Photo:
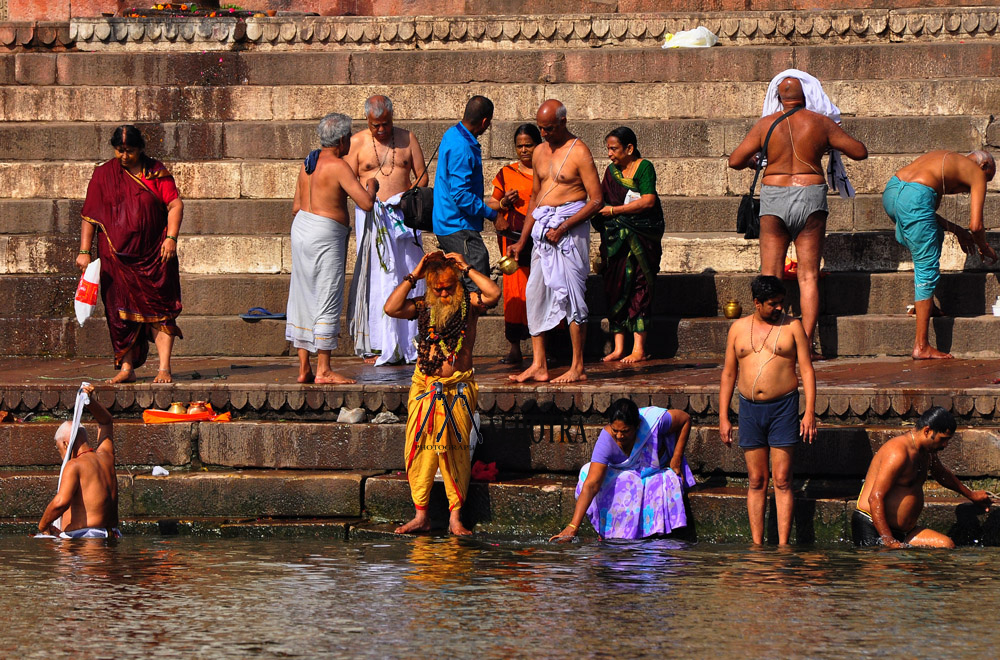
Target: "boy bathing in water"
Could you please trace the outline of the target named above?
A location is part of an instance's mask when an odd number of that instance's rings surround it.
[[[774,480],[779,545],[788,545],[793,512],[792,465],[794,448],[801,438],[811,443],[816,434],[815,409],[815,377],[810,355],[811,345],[799,320],[787,318],[784,311],[785,288],[779,279],[772,276],[758,276],[750,283],[755,308],[754,314],[734,322],[729,331],[720,390],[720,436],[727,447],[732,445],[732,430],[728,410],[738,378],[739,390],[739,447],[744,450],[749,480],[747,504],[752,537],[755,544],[762,544],[764,536],[764,516],[770,467]],[[798,416],[798,382],[796,363],[800,371],[805,395],[805,411],[800,423]]]

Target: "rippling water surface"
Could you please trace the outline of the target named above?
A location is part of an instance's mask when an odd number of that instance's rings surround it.
[[[1000,591],[995,574],[999,553],[984,548],[952,551],[813,549],[778,550],[667,541],[636,543],[585,543],[561,546],[424,538],[378,542],[311,540],[254,541],[132,537],[108,546],[102,541],[57,542],[0,537],[0,657],[285,657],[632,657],[650,653],[694,657],[995,657]]]

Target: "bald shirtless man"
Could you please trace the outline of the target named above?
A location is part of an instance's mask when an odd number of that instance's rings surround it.
[[[541,105],[536,115],[536,122],[544,142],[533,152],[533,188],[521,237],[508,251],[517,260],[530,236],[533,242],[530,273],[525,292],[529,331],[532,337],[533,360],[528,369],[509,378],[516,382],[549,381],[545,350],[544,333],[556,327],[564,320],[568,321],[572,347],[572,361],[569,370],[552,381],[556,383],[568,383],[587,379],[582,361],[588,311],[585,299],[586,280],[590,271],[589,248],[589,220],[602,206],[601,185],[590,149],[567,129],[567,114],[565,105],[551,98]]]
[[[798,262],[797,273],[802,324],[811,347],[819,314],[819,276],[828,210],[827,190],[821,158],[829,149],[837,149],[856,161],[868,158],[865,145],[847,134],[836,122],[821,114],[805,109],[805,101],[800,80],[789,77],[779,83],[778,92],[783,110],[759,120],[729,158],[729,167],[739,170],[755,164],[771,125],[785,112],[797,107],[803,108],[785,119],[773,131],[769,144],[760,197],[760,242],[761,274],[781,277],[789,244],[794,242]]]
[[[355,340],[355,353],[369,363],[378,365],[416,361],[416,350],[412,341],[416,332],[416,322],[390,318],[383,312],[383,305],[401,278],[416,267],[423,255],[419,232],[405,227],[399,205],[401,194],[414,185],[427,186],[428,177],[421,147],[414,133],[393,125],[393,104],[387,96],[375,95],[366,100],[364,107],[368,128],[352,136],[350,151],[345,158],[359,180],[377,179],[379,186],[374,209],[366,211],[358,206],[355,211],[357,260],[352,283],[348,315],[350,331]],[[423,295],[423,283],[413,294]]]
[[[941,150],[923,155],[897,172],[889,181],[883,194],[883,207],[896,226],[896,240],[910,251],[913,259],[915,288],[916,337],[912,355],[913,359],[951,358],[952,356],[929,346],[929,322],[933,309],[933,295],[940,277],[940,258],[945,230],[955,234],[963,251],[971,255],[977,252],[985,262],[996,262],[997,255],[987,242],[983,219],[983,210],[987,183],[994,178],[996,171],[994,159],[988,152],[974,151],[967,155]],[[946,220],[935,212],[944,194],[970,193],[970,221],[968,230]]]
[[[788,318],[784,311],[785,288],[777,277],[760,275],[752,281],[751,288],[755,309],[754,314],[734,322],[728,334],[720,391],[720,436],[727,447],[732,445],[732,426],[729,420],[729,406],[738,378],[739,390],[739,447],[744,450],[749,482],[747,504],[752,537],[755,544],[763,543],[770,461],[774,482],[779,546],[788,544],[793,513],[792,468],[794,449],[800,437],[811,444],[816,434],[815,409],[815,377],[810,354],[811,348],[800,321]],[[805,408],[801,423],[798,417],[798,382],[796,364],[800,371],[805,397]]]
[[[70,451],[71,456],[65,467],[59,491],[46,508],[38,525],[38,533],[66,538],[105,538],[122,536],[118,530],[118,496],[113,439],[113,420],[108,410],[93,396],[94,388],[88,385],[83,389],[91,398],[86,408],[98,424],[97,449],[89,447],[86,429],[81,426],[71,448],[70,441],[72,423],[67,421],[60,426],[55,435],[56,446],[61,459]],[[55,525],[62,517],[62,529]]]
[[[349,196],[358,207],[367,211],[373,208],[379,182],[374,178],[368,179],[367,187],[363,187],[344,158],[349,152],[351,141],[351,119],[345,115],[331,112],[321,120],[317,130],[322,148],[311,153],[300,168],[292,210],[295,215],[291,230],[292,263],[287,311],[286,340],[293,342],[299,357],[298,383],[351,383],[355,381],[331,371],[330,352],[338,346],[349,229],[347,202]],[[309,355],[318,352],[317,371],[313,374]]]
[[[874,456],[867,473],[852,519],[852,537],[856,546],[880,545],[897,549],[905,545],[944,548],[954,548],[954,542],[947,535],[915,525],[924,505],[923,486],[929,472],[938,483],[962,495],[988,512],[991,502],[989,494],[983,490],[971,491],[949,470],[941,463],[938,452],[945,448],[955,432],[956,424],[953,414],[936,405],[924,413],[917,421],[916,428],[885,443]]]

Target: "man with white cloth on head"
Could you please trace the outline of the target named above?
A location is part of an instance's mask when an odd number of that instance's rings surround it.
[[[760,152],[770,133],[760,195],[760,245],[761,274],[781,278],[789,244],[794,242],[798,261],[797,274],[802,322],[808,341],[812,346],[819,313],[819,275],[828,211],[827,197],[829,189],[823,174],[822,157],[831,151],[829,185],[845,196],[854,195],[839,156],[840,151],[856,161],[868,157],[865,145],[851,137],[839,126],[840,114],[824,92],[818,80],[803,72],[793,69],[782,72],[771,82],[765,100],[763,118],[757,122],[740,145],[730,155],[729,166],[737,170],[757,165]]]
[[[393,126],[393,104],[387,96],[375,95],[366,100],[364,107],[368,128],[357,133],[351,138],[351,149],[345,160],[360,180],[374,177],[380,185],[373,209],[367,211],[358,206],[355,211],[355,225],[357,256],[348,307],[349,330],[355,340],[355,353],[369,363],[381,365],[416,361],[417,353],[413,340],[417,330],[416,321],[392,318],[384,313],[383,305],[403,277],[413,271],[423,256],[419,232],[405,227],[399,205],[400,196],[413,185],[427,186],[428,177],[421,147],[413,132]],[[424,284],[421,280],[411,293],[412,298],[424,295]]]
[[[84,383],[81,404],[86,401],[86,408],[98,424],[97,449],[89,447],[87,430],[79,425],[79,415],[75,415],[75,423],[64,421],[55,434],[56,447],[64,463],[58,491],[45,510],[38,526],[38,535],[65,538],[98,538],[121,537],[118,528],[118,493],[113,440],[113,420],[108,410],[93,396],[94,388]],[[56,525],[61,520],[61,528]],[[77,431],[74,437],[74,426]]]
[[[544,141],[533,153],[533,189],[521,238],[508,252],[517,260],[530,235],[533,242],[531,269],[525,292],[529,331],[532,337],[533,361],[527,370],[509,378],[515,382],[549,381],[545,350],[544,333],[558,326],[564,319],[568,322],[572,346],[572,362],[568,371],[552,381],[558,384],[586,380],[583,364],[583,351],[588,313],[585,297],[586,281],[590,271],[589,248],[589,220],[602,206],[602,192],[599,177],[590,149],[567,130],[565,105],[551,98],[541,105],[536,116],[536,123]]]
[[[293,206],[294,219],[291,230],[292,262],[286,324],[286,340],[293,342],[299,356],[299,383],[338,384],[355,382],[332,371],[330,364],[331,351],[338,346],[346,267],[346,254],[349,231],[348,196],[362,209],[372,210],[379,183],[372,177],[363,188],[351,167],[344,161],[351,147],[351,119],[345,115],[331,112],[321,120],[317,129],[322,148],[309,154],[298,175]],[[317,353],[317,372],[313,373],[310,363],[310,353]]]

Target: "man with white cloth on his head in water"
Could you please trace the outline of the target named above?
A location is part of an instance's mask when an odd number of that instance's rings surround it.
[[[551,382],[564,383],[585,380],[583,353],[588,309],[585,301],[586,281],[590,271],[589,248],[589,220],[602,206],[602,188],[590,149],[567,130],[565,105],[551,98],[541,105],[536,115],[536,122],[544,142],[535,149],[533,156],[533,189],[521,238],[508,252],[517,260],[530,235],[533,242],[531,269],[525,292],[529,331],[532,337],[533,362],[528,369],[510,379],[517,382],[550,380],[545,353],[544,333],[558,326],[564,319],[568,322],[572,345],[572,362],[568,371]]]
[[[355,339],[355,353],[376,366],[401,362],[416,362],[417,352],[413,341],[417,328],[416,321],[393,318],[384,313],[383,305],[404,275],[413,271],[423,256],[419,232],[405,227],[399,205],[401,195],[413,185],[427,186],[428,177],[421,147],[413,132],[393,126],[393,104],[387,96],[375,95],[366,100],[364,107],[368,128],[352,135],[350,153],[344,158],[361,181],[374,177],[380,185],[372,210],[355,209],[355,224],[357,256],[348,309],[349,330]],[[414,298],[423,295],[425,284],[421,280],[411,293]]]
[[[72,423],[67,421],[60,426],[54,436],[61,459],[70,451],[70,457],[64,468],[59,490],[45,510],[38,526],[38,534],[69,538],[105,538],[122,536],[118,530],[118,496],[113,439],[113,420],[109,412],[93,395],[94,387],[87,385],[82,389],[90,398],[86,408],[98,424],[97,450],[90,447],[86,430],[81,425],[74,440],[72,436]],[[62,530],[55,525],[62,517]]]

